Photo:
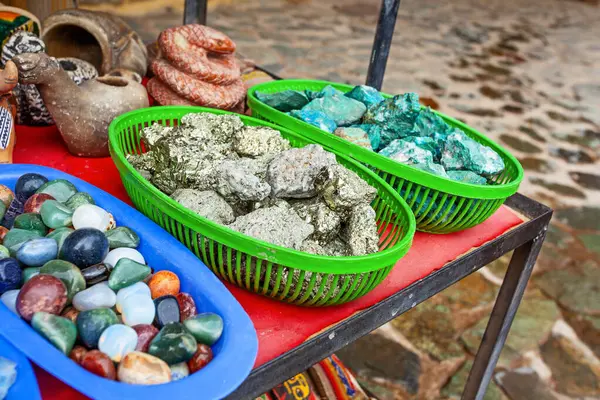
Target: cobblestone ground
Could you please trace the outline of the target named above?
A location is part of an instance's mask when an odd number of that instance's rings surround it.
[[[416,91],[431,105],[470,124],[505,145],[518,157],[527,173],[521,191],[557,210],[537,267],[512,329],[485,399],[600,399],[600,155],[600,9],[589,2],[558,0],[458,0],[442,2],[438,0],[404,0],[401,6],[383,90],[390,93]],[[383,399],[458,399],[508,261],[506,256],[338,353],[358,374],[362,382]],[[317,78],[356,84],[364,82],[377,18],[379,0],[265,0],[257,1],[212,1],[208,24],[227,32],[238,44],[239,52],[283,77]],[[131,2],[116,10],[125,15],[147,40],[153,40],[161,29],[181,23],[181,2],[154,1],[147,8]]]

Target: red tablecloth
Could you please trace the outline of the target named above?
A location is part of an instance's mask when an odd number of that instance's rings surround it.
[[[411,250],[397,265],[384,282],[369,294],[349,304],[324,309],[299,307],[278,302],[248,292],[226,283],[226,285],[249,314],[256,328],[259,341],[259,350],[256,366],[260,365],[295,347],[314,334],[378,302],[414,282],[441,268],[448,262],[498,236],[523,221],[506,207],[502,208],[481,225],[462,232],[446,235],[416,234]],[[18,126],[14,162],[44,165],[61,170],[81,178],[130,203],[115,167],[110,158],[80,158],[69,155],[55,127],[37,128]],[[44,399],[81,399],[85,397],[40,369],[35,368]]]

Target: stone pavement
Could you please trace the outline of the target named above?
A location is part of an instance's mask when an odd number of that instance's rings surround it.
[[[556,212],[532,280],[518,314],[485,399],[600,399],[600,33],[600,10],[595,1],[543,0],[453,0],[404,0],[401,5],[383,90],[390,93],[417,91],[432,107],[465,121],[507,147],[518,157],[527,173],[520,191],[555,208]],[[357,372],[362,382],[383,399],[454,399],[458,400],[509,258],[502,258],[337,354]],[[364,82],[378,13],[379,0],[223,0],[210,2],[209,24],[229,34],[237,43],[240,52],[280,76],[314,78],[357,84]],[[147,41],[153,40],[161,29],[181,23],[182,2],[157,0],[140,1],[124,0],[125,4],[113,10],[125,16]]]

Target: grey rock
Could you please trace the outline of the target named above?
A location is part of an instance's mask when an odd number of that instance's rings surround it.
[[[258,171],[252,169],[247,163],[227,160],[221,163],[216,169],[216,191],[228,200],[234,198],[244,201],[262,201],[271,193],[271,186],[254,174]]]
[[[175,201],[199,215],[217,223],[226,225],[231,223],[236,219],[232,208],[223,198],[213,191],[199,191],[191,189],[177,189],[171,196]]]
[[[169,134],[173,131],[174,127],[166,127],[161,125],[157,123],[155,123],[150,126],[142,129],[141,134],[141,139],[144,144],[148,150],[152,150],[157,141],[163,137],[169,136]]]
[[[267,180],[272,188],[272,196],[282,198],[309,198],[316,195],[314,182],[316,177],[320,172],[323,167],[336,165],[336,160],[334,154],[327,152],[319,145],[311,144],[301,148],[294,148],[283,152],[276,156],[271,162],[267,170]]]
[[[184,125],[192,128],[205,130],[210,132],[211,138],[214,141],[222,143],[231,142],[232,139],[235,133],[241,130],[244,126],[239,116],[227,114],[225,115],[219,115],[208,113],[191,113],[182,117],[181,121]]]
[[[292,206],[299,216],[314,227],[314,232],[311,238],[322,244],[325,244],[332,240],[339,232],[341,223],[341,219],[339,215],[333,211],[324,203],[318,199],[305,201],[304,200],[295,202]]]
[[[374,199],[376,194],[376,189],[372,187],[355,173],[340,165],[336,164],[324,168],[315,179],[314,185],[317,191],[322,197],[331,210],[343,212],[348,211],[355,206],[361,203],[369,205]]]
[[[154,160],[150,154],[151,153],[145,153],[140,155],[134,154],[128,154],[126,157],[128,162],[137,170],[141,173],[144,171],[151,175],[155,172],[155,167]]]
[[[271,154],[274,155],[286,150],[290,149],[289,141],[281,137],[280,132],[267,127],[247,126],[236,132],[233,138],[233,150],[241,156],[258,157]]]
[[[351,251],[349,247],[343,240],[338,237],[336,237],[328,243],[323,246],[324,252],[325,250],[325,255],[332,256],[351,256]]]
[[[372,207],[368,204],[362,203],[353,208],[348,221],[343,230],[342,236],[348,245],[353,256],[365,255],[374,253],[378,251],[379,236],[377,233],[376,214]]]
[[[326,255],[326,253],[322,246],[316,241],[315,240],[307,239],[302,244],[299,249],[301,251],[317,255]]]
[[[311,225],[307,223],[286,203],[281,203],[275,206],[266,208],[262,208],[245,215],[238,217],[235,222],[228,226],[229,228],[249,236],[277,245],[294,249],[300,249],[304,241],[313,233],[314,229]]]

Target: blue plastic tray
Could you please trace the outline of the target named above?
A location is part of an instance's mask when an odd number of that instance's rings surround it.
[[[31,400],[41,400],[40,392],[32,366],[25,356],[9,343],[0,336],[0,356],[9,359],[17,364],[17,378],[15,382],[9,390],[5,400],[20,400],[24,399]]]
[[[169,384],[146,386],[126,384],[105,379],[88,372],[64,355],[30,327],[26,322],[17,316],[0,303],[0,334],[35,363],[70,386],[94,399],[148,399],[152,398],[175,399],[219,399],[225,397],[241,384],[253,367],[258,347],[256,332],[250,319],[241,306],[209,269],[185,247],[169,234],[145,216],[121,201],[92,185],[70,175],[50,168],[24,164],[0,165],[0,183],[13,189],[18,177],[27,172],[39,173],[50,179],[66,179],[73,183],[79,191],[89,192],[98,205],[113,213],[118,225],[131,227],[141,238],[139,250],[144,256],[148,264],[156,270],[170,270],[177,274],[181,281],[181,290],[192,295],[200,312],[215,312],[224,318],[224,333],[220,340],[213,346],[214,358],[204,369],[184,379]]]

